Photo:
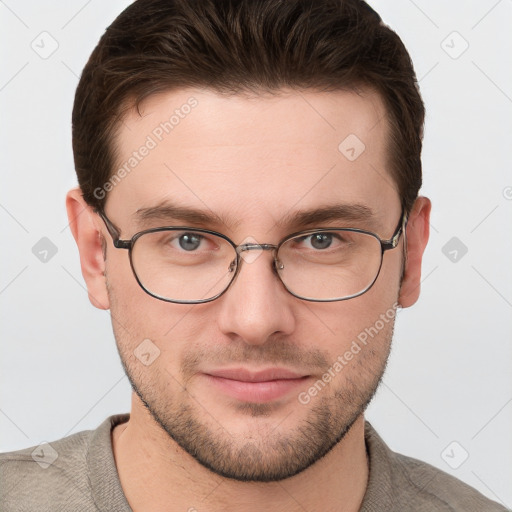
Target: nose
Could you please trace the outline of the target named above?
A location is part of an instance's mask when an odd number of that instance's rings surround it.
[[[273,251],[259,249],[243,252],[246,256],[241,258],[237,276],[225,294],[218,299],[219,313],[217,319],[220,330],[229,337],[237,337],[249,344],[256,345],[263,345],[270,336],[278,334],[283,335],[290,335],[295,330],[295,317],[293,313],[293,302],[299,300],[288,293],[273,269]]]

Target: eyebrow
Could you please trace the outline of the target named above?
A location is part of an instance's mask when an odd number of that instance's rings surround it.
[[[366,225],[376,225],[376,216],[373,210],[364,204],[352,203],[342,203],[323,206],[307,210],[300,210],[288,213],[274,223],[279,228],[287,227],[300,229],[317,226],[323,223],[336,221],[345,222],[362,223]],[[155,206],[138,209],[134,215],[137,222],[141,224],[156,220],[164,222],[175,221],[180,221],[186,224],[216,226],[223,226],[233,230],[240,224],[241,218],[233,221],[216,214],[210,210],[200,210],[182,205],[173,204],[166,201]]]
[[[362,204],[353,204],[346,203],[329,205],[309,210],[301,210],[287,214],[277,222],[277,226],[302,226],[306,227],[319,225],[323,223],[335,221],[371,224],[376,221],[376,215],[370,207]]]
[[[178,205],[165,201],[155,206],[137,209],[134,215],[138,223],[143,224],[153,220],[167,221],[171,220],[176,221],[181,221],[185,223],[197,225],[207,225],[235,227],[239,224],[239,221],[233,223],[209,210],[200,210],[182,205]]]

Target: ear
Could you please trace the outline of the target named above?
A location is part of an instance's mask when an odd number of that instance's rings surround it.
[[[414,204],[407,223],[405,240],[406,246],[406,257],[404,273],[400,290],[399,299],[399,304],[404,308],[412,306],[418,300],[420,292],[421,276],[421,266],[423,254],[429,238],[429,224],[431,207],[431,203],[429,199],[425,197],[418,197]]]
[[[90,302],[99,309],[110,309],[106,285],[105,270],[105,263],[103,253],[102,240],[99,217],[84,200],[80,188],[74,188],[67,193],[66,200],[66,205],[70,228],[79,250],[82,274],[86,283]]]

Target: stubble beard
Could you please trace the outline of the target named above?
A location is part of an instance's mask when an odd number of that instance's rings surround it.
[[[357,356],[337,377],[344,384],[331,391],[336,384],[336,378],[306,405],[296,402],[296,408],[310,407],[309,411],[295,427],[283,432],[278,428],[283,414],[274,414],[276,420],[268,421],[268,428],[251,431],[249,436],[234,436],[220,418],[213,417],[197,399],[191,397],[186,386],[179,388],[171,395],[167,383],[175,381],[165,370],[153,372],[150,380],[137,368],[139,363],[125,347],[130,346],[119,339],[120,332],[114,331],[123,366],[133,389],[158,425],[168,434],[169,438],[203,466],[219,476],[245,482],[273,482],[289,478],[305,470],[327,454],[345,437],[356,420],[362,415],[374,396],[385,371],[393,333],[394,321],[372,341],[373,346],[365,346]],[[234,409],[245,416],[249,426],[252,418],[272,417],[274,404],[237,403]]]

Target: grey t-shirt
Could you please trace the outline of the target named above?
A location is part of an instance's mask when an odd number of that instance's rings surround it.
[[[0,512],[62,512],[66,511],[75,512],[131,512],[120,483],[112,451],[111,432],[113,427],[128,420],[129,414],[110,416],[95,430],[77,433],[46,445],[0,454]],[[479,512],[507,511],[504,507],[486,498],[475,490],[453,477],[423,462],[395,453],[389,449],[370,424],[365,422],[365,437],[370,463],[370,474],[361,512],[413,511],[418,512],[446,512],[450,511]]]

